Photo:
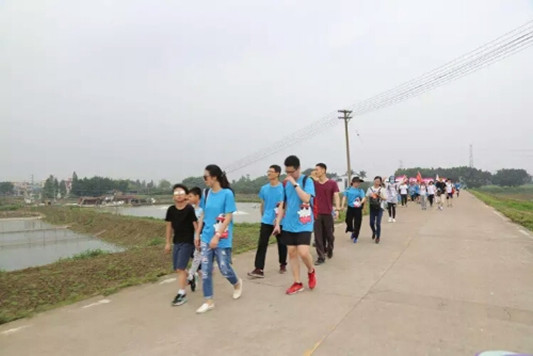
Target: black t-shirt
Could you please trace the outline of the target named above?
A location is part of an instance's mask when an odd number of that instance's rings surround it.
[[[435,184],[437,188],[440,193],[444,193],[445,191],[445,187],[446,187],[445,183],[441,182],[438,182]]]
[[[173,242],[174,244],[179,243],[194,243],[194,227],[193,222],[197,221],[197,219],[194,208],[190,205],[186,205],[182,210],[178,209],[173,205],[168,208],[166,216],[165,221],[171,222],[174,233]]]

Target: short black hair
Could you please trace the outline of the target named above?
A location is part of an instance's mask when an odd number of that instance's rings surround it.
[[[268,168],[274,169],[275,172],[279,174],[281,173],[281,167],[278,165],[274,164],[272,165]]]
[[[299,169],[300,167],[300,161],[298,157],[294,155],[290,155],[285,159],[284,164],[287,167],[294,167],[295,169]]]
[[[189,192],[188,188],[185,185],[181,184],[175,184],[172,189],[172,192],[177,189],[180,188],[184,190],[187,195]]]
[[[326,164],[322,163],[318,163],[314,166],[319,167],[320,167],[327,171],[327,167]]]
[[[189,190],[189,194],[192,194],[197,196],[200,197],[202,196],[202,190],[198,187],[194,187]]]

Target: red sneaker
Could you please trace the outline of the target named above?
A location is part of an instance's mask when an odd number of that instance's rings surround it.
[[[297,283],[295,282],[288,290],[287,288],[286,294],[291,295],[300,292],[304,290],[303,283]]]
[[[315,288],[316,286],[317,281],[316,278],[316,269],[312,269],[314,270],[310,273],[308,273],[308,279],[309,287],[311,290]]]

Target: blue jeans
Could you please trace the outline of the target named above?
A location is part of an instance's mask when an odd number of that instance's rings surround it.
[[[231,248],[219,248],[211,249],[207,243],[201,241],[202,267],[202,274],[203,294],[206,299],[210,299],[213,298],[213,280],[212,278],[214,258],[216,258],[221,274],[233,285],[238,284],[238,278],[231,265]]]
[[[380,237],[381,229],[381,222],[383,214],[383,210],[382,209],[376,210],[370,209],[370,226],[372,230],[372,232],[377,236],[375,237]]]

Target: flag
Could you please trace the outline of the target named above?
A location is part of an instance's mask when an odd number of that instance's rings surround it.
[[[417,182],[420,183],[422,182],[422,177],[420,172],[418,171],[417,175],[416,179],[417,177]]]

